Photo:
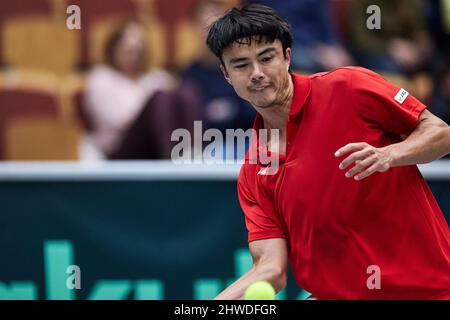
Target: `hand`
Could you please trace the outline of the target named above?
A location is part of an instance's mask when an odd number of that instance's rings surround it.
[[[357,174],[354,178],[356,180],[361,180],[376,172],[385,172],[391,167],[392,157],[388,147],[380,148],[376,148],[366,143],[362,142],[363,143],[352,143],[348,144],[336,151],[335,156],[339,157],[351,152],[353,153],[340,163],[339,168],[342,170],[346,169],[350,164],[355,163],[355,165],[344,175],[349,178]]]

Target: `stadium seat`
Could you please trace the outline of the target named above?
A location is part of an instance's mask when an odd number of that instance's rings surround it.
[[[186,65],[198,56],[199,49],[199,45],[203,45],[190,20],[190,16],[194,7],[200,0],[188,0],[184,1],[170,0],[159,0],[154,3],[155,10],[160,21],[162,21],[165,30],[166,40],[165,54],[166,58],[166,66],[179,69]]]
[[[0,16],[2,19],[6,17],[13,16],[17,16],[33,14],[37,14],[50,15],[52,10],[52,0],[23,0],[17,1],[0,1]]]
[[[76,124],[79,128],[85,131],[89,131],[93,128],[89,118],[86,114],[84,107],[84,93],[86,82],[86,74],[72,74],[64,79],[61,84],[61,109],[63,117],[67,121],[72,122]]]
[[[88,66],[98,61],[89,61],[92,56],[91,51],[99,52],[97,48],[91,50],[90,45],[91,32],[93,32],[93,28],[100,20],[109,19],[114,19],[118,21],[126,19],[137,19],[138,11],[137,1],[131,0],[110,0],[106,1],[102,0],[65,0],[67,5],[78,5],[81,9],[81,18],[82,26],[80,34],[79,50],[80,60],[80,65],[84,66]]]
[[[136,19],[142,23],[146,29],[149,36],[149,59],[151,66],[157,67],[176,66],[184,66],[197,56],[199,41],[197,34],[192,31],[192,27],[186,18],[193,6],[198,0],[177,1],[173,0],[120,0],[108,1],[107,7],[102,0],[76,0],[69,3],[76,4],[88,9],[83,11],[82,48],[84,58],[88,64],[103,62],[103,50],[106,38],[118,22],[130,19]]]
[[[10,19],[4,23],[3,34],[4,59],[6,63],[15,68],[25,68],[49,71],[61,75],[71,72],[77,63],[79,58],[78,40],[80,33],[75,30],[68,30],[64,25],[59,25],[50,19],[42,17],[33,18],[25,17]]]
[[[199,35],[196,27],[190,21],[186,19],[177,24],[175,33],[175,47],[176,47],[174,59],[174,64],[178,69],[182,69],[193,61],[200,56],[201,51],[205,44]]]
[[[20,119],[40,117],[38,118],[57,119],[61,117],[58,107],[59,96],[58,83],[57,79],[51,75],[39,73],[17,72],[8,72],[6,73],[0,73],[0,159],[5,159],[5,148],[8,148],[5,144],[5,130],[11,123]]]
[[[46,0],[23,0],[19,1],[0,1],[0,31],[3,29],[5,23],[8,19],[26,16],[37,18],[35,17],[49,18],[51,14],[52,8],[50,1]],[[0,63],[5,62],[3,55],[4,49],[3,38],[3,32],[0,32],[0,59]]]
[[[5,160],[14,161],[27,161],[66,160],[78,160],[79,156],[79,150],[80,134],[78,129],[75,125],[61,121],[62,119],[45,117],[34,117],[32,118],[20,118],[10,122],[5,127]]]
[[[119,17],[111,17],[99,19],[92,23],[91,30],[89,34],[89,58],[90,64],[104,63],[104,54],[106,42],[111,33],[123,20]],[[165,51],[166,45],[163,27],[155,20],[149,20],[144,21],[143,26],[146,31],[148,46],[148,61],[152,67],[164,67],[166,60]]]

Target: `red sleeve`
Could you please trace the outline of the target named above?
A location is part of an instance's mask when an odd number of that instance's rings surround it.
[[[350,81],[351,91],[351,98],[355,105],[357,113],[366,121],[374,124],[386,131],[391,133],[408,135],[413,131],[417,124],[420,114],[427,107],[405,90],[390,83],[376,73],[366,69],[358,68],[352,72]]]
[[[238,180],[238,195],[241,207],[245,215],[245,221],[248,233],[248,242],[265,239],[274,238],[287,238],[286,234],[283,230],[279,214],[273,210],[273,204],[266,199],[259,199],[259,201],[254,197],[253,193],[249,187],[248,182],[245,176],[246,174],[243,165]]]

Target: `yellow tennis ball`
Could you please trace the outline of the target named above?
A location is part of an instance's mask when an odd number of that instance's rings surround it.
[[[274,289],[270,283],[266,281],[257,281],[248,287],[245,292],[244,296],[245,300],[273,300],[275,297],[276,293]]]

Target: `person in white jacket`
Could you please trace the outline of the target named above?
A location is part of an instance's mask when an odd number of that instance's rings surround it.
[[[120,146],[126,131],[131,127],[149,99],[156,91],[172,89],[175,80],[167,72],[157,69],[152,69],[148,72],[146,57],[147,57],[145,36],[141,26],[134,22],[128,22],[114,31],[106,46],[106,60],[107,64],[95,66],[88,77],[85,95],[85,110],[93,128],[88,138],[106,159]]]

